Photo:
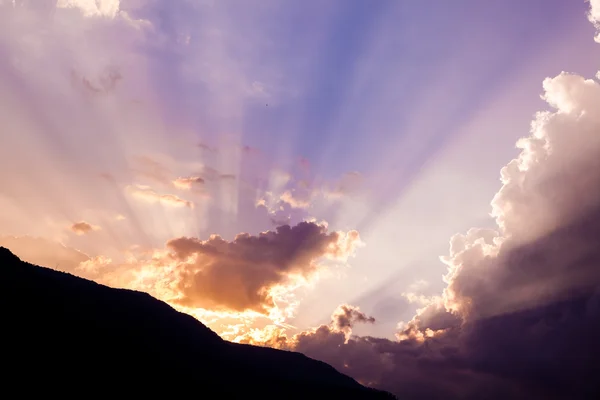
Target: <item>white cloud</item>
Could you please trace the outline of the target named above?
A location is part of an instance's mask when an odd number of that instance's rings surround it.
[[[82,11],[85,17],[89,17],[96,16],[114,18],[119,12],[120,0],[58,0],[56,6],[59,8],[76,8]]]

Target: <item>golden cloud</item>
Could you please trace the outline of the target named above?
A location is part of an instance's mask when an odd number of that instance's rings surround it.
[[[308,277],[318,269],[318,260],[322,258],[344,260],[355,251],[355,243],[360,240],[358,232],[328,232],[326,227],[313,222],[303,222],[295,226],[285,225],[255,236],[248,234],[238,234],[231,243],[216,235],[204,241],[194,238],[183,237],[171,240],[167,243],[170,254],[179,264],[179,273],[180,279],[178,287],[183,296],[178,302],[187,306],[206,308],[221,308],[242,311],[249,309],[264,313],[275,305],[271,289],[278,285],[292,282],[294,277]]]
[[[185,200],[175,195],[171,194],[162,194],[158,193],[150,187],[138,185],[128,186],[127,189],[130,194],[135,197],[142,200],[152,203],[158,203],[169,206],[180,207],[194,208],[194,205],[191,201]]]

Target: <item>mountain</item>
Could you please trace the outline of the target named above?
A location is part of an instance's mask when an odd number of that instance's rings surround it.
[[[227,342],[191,316],[178,312],[165,303],[145,293],[109,287],[65,273],[23,262],[8,250],[0,247],[0,334],[1,354],[0,393],[76,395],[86,397],[94,395],[184,395],[196,398],[226,399],[275,398],[282,399],[315,397],[333,399],[394,399],[392,395],[365,387],[326,364],[297,353]]]

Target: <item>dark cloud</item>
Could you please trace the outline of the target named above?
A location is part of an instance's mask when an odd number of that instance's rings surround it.
[[[333,324],[302,333],[290,339],[281,336],[271,340],[267,345],[301,352],[311,357],[326,362],[363,383],[393,392],[402,399],[529,399],[533,398],[556,399],[591,399],[600,394],[593,367],[600,358],[600,346],[596,343],[600,333],[599,292],[592,296],[583,296],[529,310],[482,319],[449,328],[437,334],[407,337],[400,341],[368,337],[349,337],[347,333],[334,328]]]
[[[368,316],[362,312],[356,307],[348,305],[342,305],[332,314],[332,324],[334,328],[340,331],[344,331],[353,327],[355,323],[375,323],[375,318]]]
[[[172,253],[172,257],[181,263],[179,289],[184,295],[180,302],[184,305],[207,308],[223,308],[241,311],[250,309],[262,312],[274,305],[272,296],[269,289],[278,284],[285,284],[292,275],[308,276],[318,268],[317,262],[321,257],[338,258],[345,258],[354,251],[354,243],[359,240],[358,233],[353,231],[346,234],[335,232],[327,232],[327,227],[311,222],[303,222],[294,226],[284,225],[255,236],[245,233],[237,235],[231,242],[215,235],[204,241],[194,238],[180,238],[171,240],[166,244]]]
[[[600,384],[595,374],[600,357],[600,156],[600,90],[598,81],[564,73],[544,82],[545,99],[556,111],[539,113],[531,127],[531,135],[517,143],[522,152],[501,171],[502,187],[492,204],[498,231],[475,229],[452,238],[449,255],[442,260],[448,267],[447,288],[402,328],[397,340],[350,336],[355,322],[368,322],[371,318],[347,305],[337,310],[331,323],[289,338],[277,334],[265,344],[299,351],[326,362],[366,384],[390,390],[403,399],[575,399],[600,398]],[[171,258],[163,260],[178,263],[167,283],[177,283],[183,305],[240,310],[251,309],[263,312],[274,303],[269,288],[286,282],[293,274],[306,275],[315,271],[318,257],[340,257],[349,253],[359,234],[328,233],[324,227],[309,222],[254,236],[243,233],[230,242],[216,236],[204,241],[184,237],[168,242]],[[81,252],[39,239],[2,237],[0,243],[29,262],[71,271],[90,258]],[[75,72],[72,77],[73,86],[89,94],[114,92],[122,75],[109,69],[99,74]],[[174,176],[158,162],[149,158],[134,161],[133,170],[141,176],[170,186]],[[25,51],[17,59],[25,68],[64,64],[52,51],[41,57],[24,57]],[[140,187],[136,194],[147,200],[192,207],[190,202]],[[24,20],[6,2],[6,17],[1,20],[17,33],[25,33],[36,24],[16,29]],[[299,205],[311,199],[314,187],[300,187],[287,198]],[[54,35],[49,35],[49,41],[22,40],[40,53],[53,48]],[[206,167],[201,175],[206,180],[228,179],[234,177]],[[354,187],[356,175],[334,187],[330,191],[338,195]],[[167,27],[180,26],[168,13],[156,12]],[[122,40],[127,39],[120,28],[104,32]],[[600,21],[599,2],[594,0],[595,8],[589,18]],[[86,29],[92,36],[79,29],[66,32],[98,37],[97,30]],[[162,260],[145,271],[162,272]],[[94,45],[85,57],[92,58],[99,48]],[[309,162],[300,160],[300,167],[309,170]],[[228,92],[217,87],[210,87],[212,92]],[[172,76],[159,67],[160,76]],[[307,197],[298,196],[304,188]]]

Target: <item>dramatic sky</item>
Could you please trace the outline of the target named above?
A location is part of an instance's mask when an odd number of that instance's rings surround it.
[[[146,291],[202,321],[226,339],[299,351],[327,362],[365,384],[389,390],[405,399],[460,398],[464,399],[586,396],[598,389],[587,364],[600,358],[600,263],[600,84],[597,76],[600,51],[600,0],[413,1],[395,0],[0,0],[0,242],[25,260],[114,286]]]

